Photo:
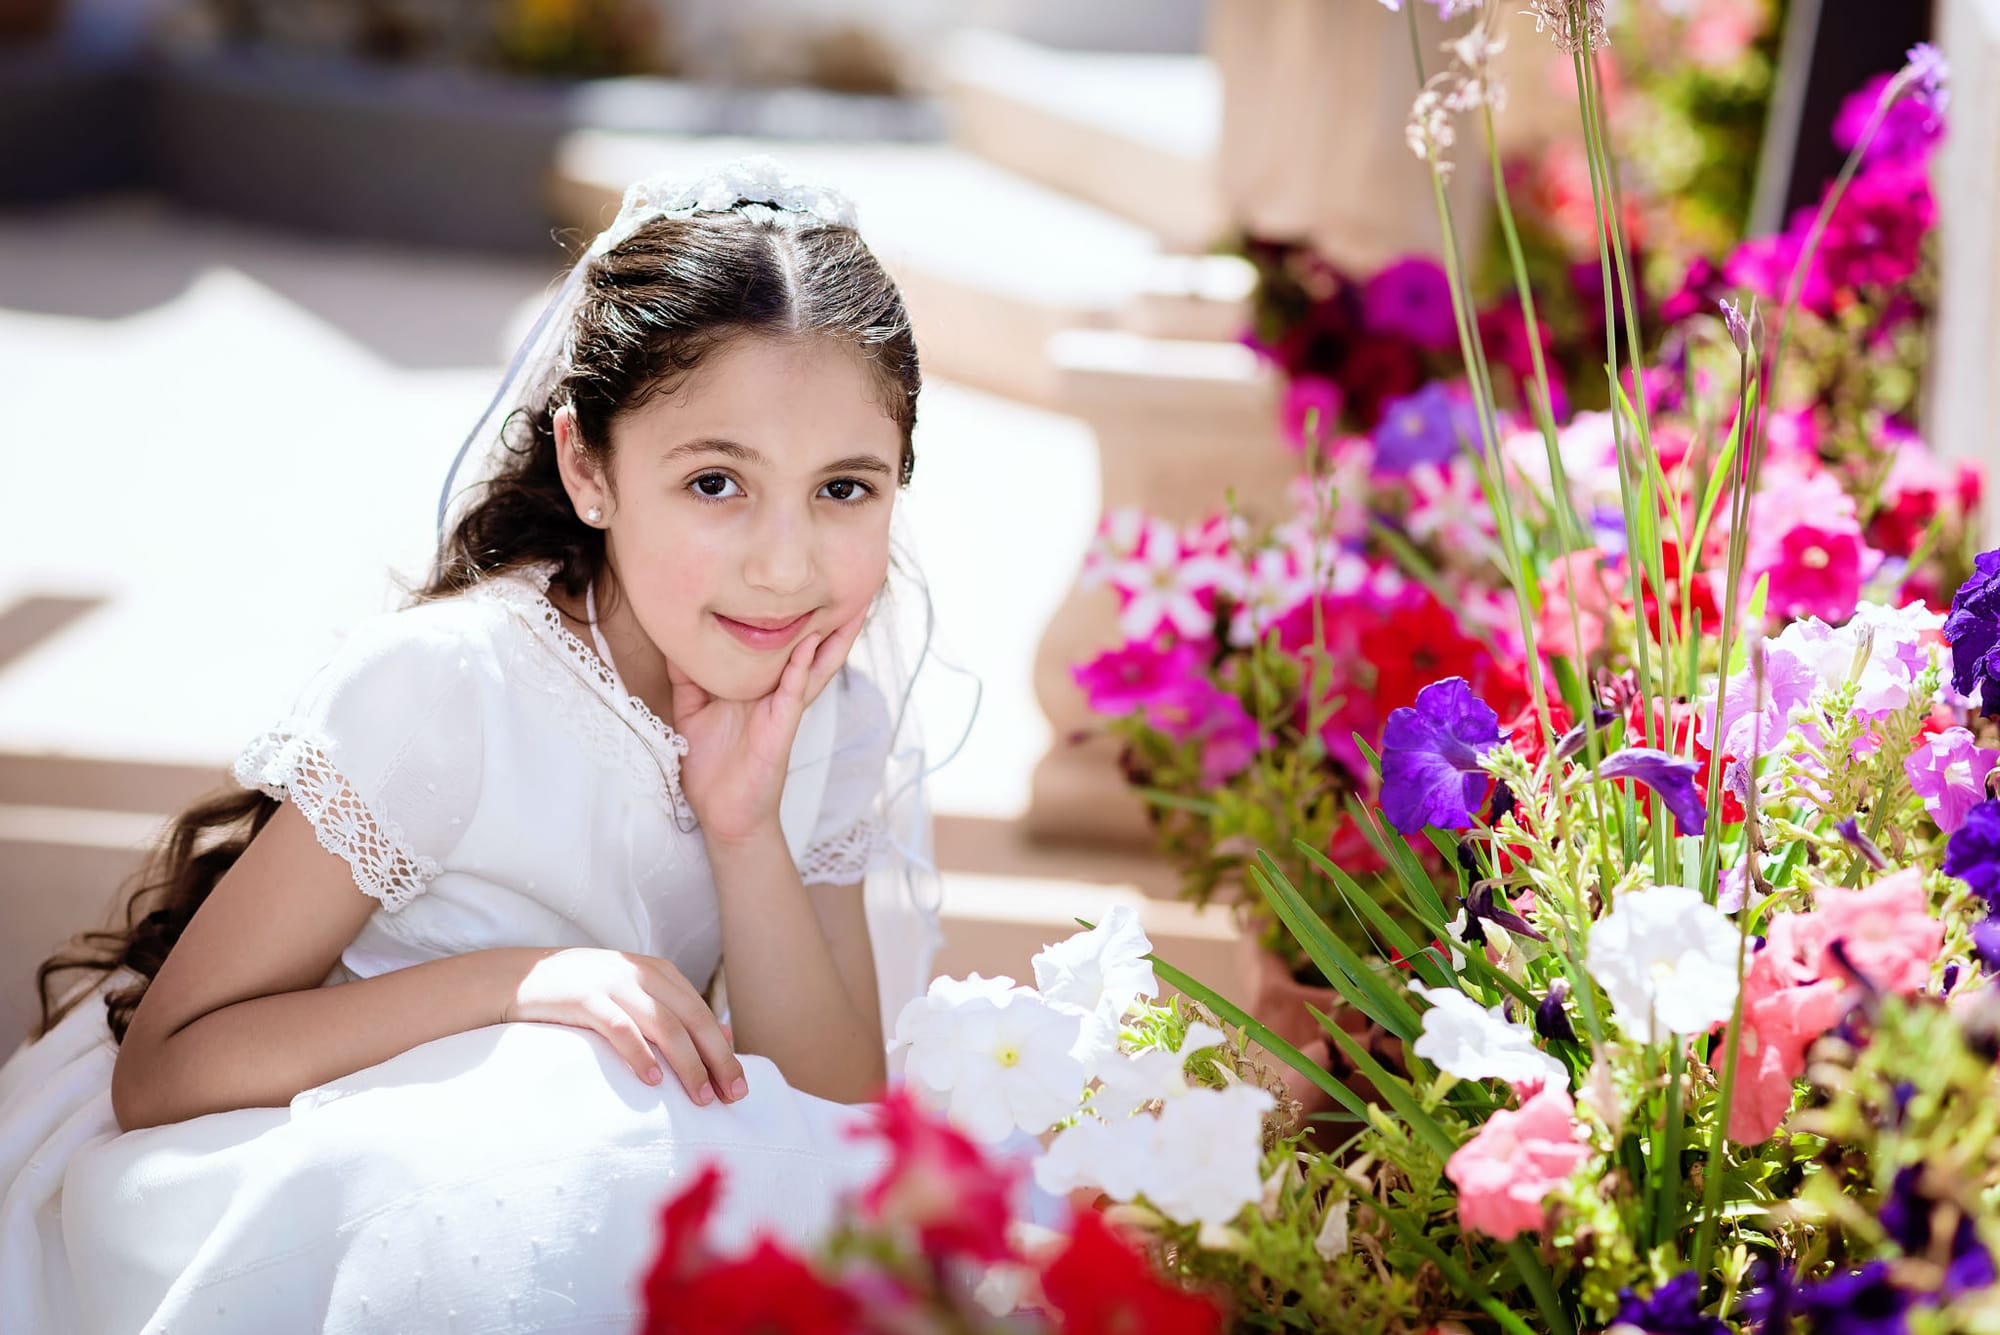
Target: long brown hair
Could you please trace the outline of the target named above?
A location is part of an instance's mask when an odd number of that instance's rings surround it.
[[[907,485],[913,470],[916,403],[921,381],[914,338],[899,290],[853,228],[822,223],[793,226],[734,213],[653,220],[587,266],[581,300],[567,335],[568,370],[543,401],[525,408],[502,423],[498,464],[443,539],[424,585],[410,592],[413,603],[459,594],[490,574],[544,559],[558,563],[553,583],[578,596],[604,562],[603,533],[577,519],[558,472],[553,417],[572,405],[582,448],[595,464],[609,464],[611,422],[660,394],[675,392],[710,353],[736,337],[833,338],[858,350],[878,385],[880,402],[902,434],[900,481]],[[78,935],[37,970],[42,1036],[92,991],[56,989],[55,978],[76,972],[109,976],[127,969],[140,977],[103,993],[112,1034],[121,1043],[142,996],[198,908],[275,812],[278,802],[256,790],[204,798],[178,815],[135,878],[122,926]]]

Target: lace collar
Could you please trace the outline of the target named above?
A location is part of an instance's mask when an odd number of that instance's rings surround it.
[[[679,759],[690,751],[687,739],[658,717],[641,698],[626,691],[612,667],[566,625],[547,592],[559,564],[543,560],[486,577],[469,590],[471,595],[493,599],[520,613],[539,640],[557,656],[568,661],[596,695],[614,711],[624,716],[664,762],[675,807],[685,809],[679,787]]]

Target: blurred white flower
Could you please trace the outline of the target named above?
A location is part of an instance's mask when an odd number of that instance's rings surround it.
[[[1262,1118],[1274,1105],[1274,1098],[1262,1088],[1239,1084],[1223,1089],[1197,1089],[1166,1104],[1158,1119],[1154,1152],[1142,1184],[1145,1199],[1164,1214],[1180,1222],[1226,1224],[1262,1197]]]
[[[1331,1262],[1348,1252],[1350,1239],[1349,1220],[1351,1201],[1344,1196],[1330,1202],[1321,1228],[1314,1240],[1315,1251],[1325,1261]]]
[[[1099,1190],[1119,1201],[1129,1201],[1139,1194],[1151,1167],[1158,1123],[1155,1117],[1122,1118],[1110,1124],[1087,1116],[1057,1134],[1045,1153],[1032,1164],[1035,1181],[1045,1191],[1057,1196],[1083,1188]]]
[[[1044,1190],[1058,1195],[1081,1188],[1098,1189],[1120,1203],[1142,1197],[1163,1215],[1182,1223],[1224,1225],[1262,1198],[1262,1117],[1275,1105],[1271,1095],[1258,1087],[1238,1084],[1224,1089],[1196,1088],[1168,1101],[1159,1116],[1120,1117],[1106,1123],[1087,1116],[1059,1134],[1033,1168],[1035,1180]]]
[[[1422,1032],[1414,1045],[1415,1053],[1460,1079],[1496,1078],[1518,1086],[1539,1084],[1566,1090],[1569,1086],[1568,1070],[1559,1060],[1536,1046],[1533,1032],[1525,1025],[1505,1019],[1500,1005],[1485,1007],[1452,986],[1429,987],[1415,982],[1411,987],[1432,1004],[1422,1017]]]
[[[1590,927],[1585,966],[1612,1001],[1615,1021],[1626,1034],[1642,1042],[1660,1041],[1668,1035],[1697,1035],[1731,1018],[1738,989],[1737,961],[1742,939],[1739,929],[1693,889],[1665,884],[1618,896],[1610,913]]]

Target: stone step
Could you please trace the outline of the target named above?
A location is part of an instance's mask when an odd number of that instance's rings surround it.
[[[1116,328],[1144,292],[1175,287],[1154,268],[1164,252],[1160,240],[1144,225],[1019,175],[964,149],[945,145],[847,144],[585,132],[567,138],[559,152],[552,187],[559,214],[568,224],[593,233],[611,219],[628,183],[657,172],[694,173],[746,153],[770,153],[803,174],[836,184],[854,199],[863,233],[900,285],[915,323],[926,373],[1045,407],[1057,402],[1057,375],[1043,354],[1049,337],[1067,328]]]
[[[1221,116],[1221,88],[1215,67],[1205,56],[1061,50],[993,31],[968,30],[955,35],[943,49],[940,68],[955,141],[964,148],[1011,171],[1144,226],[1169,251],[1197,254],[1211,249],[1228,225],[1213,171]]]
[[[1072,330],[1051,339],[1046,353],[1059,378],[1062,408],[1084,421],[1097,438],[1103,508],[1136,506],[1181,525],[1222,510],[1226,489],[1234,489],[1244,512],[1275,518],[1298,462],[1278,436],[1276,378],[1240,343],[1151,338],[1120,330]],[[1099,842],[1133,849],[1153,842],[1143,806],[1123,778],[1117,741],[1103,732],[1071,675],[1073,666],[1119,644],[1114,595],[1107,589],[1073,589],[1044,631],[1034,662],[1035,691],[1056,740],[1036,768],[1025,826],[1031,837],[1064,844]]]

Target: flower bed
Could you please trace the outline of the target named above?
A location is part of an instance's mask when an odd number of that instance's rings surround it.
[[[1605,314],[1608,410],[1557,422],[1547,360],[1534,357],[1509,415],[1456,254],[1444,260],[1464,379],[1386,403],[1368,438],[1317,429],[1349,406],[1328,401],[1303,420],[1299,516],[1260,528],[1228,513],[1187,533],[1134,514],[1110,515],[1093,569],[1120,591],[1127,644],[1081,669],[1199,896],[1233,883],[1253,898],[1266,933],[1396,1048],[1390,1061],[1328,1011],[1311,1012],[1359,1090],[1234,1001],[1159,959],[1124,909],[1035,958],[1035,982],[939,979],[896,1025],[907,1084],[883,1117],[949,1122],[929,1172],[878,1188],[807,1272],[839,1290],[837,1330],[1049,1329],[1838,1335],[2000,1329],[2000,797],[2000,553],[1968,554],[1976,480],[1924,454],[1894,371],[1922,337],[1928,194],[1915,167],[1941,130],[1942,62],[1922,46],[1857,104],[1849,163],[1816,210],[1675,294],[1689,307],[1654,345],[1640,337],[1631,257],[1616,213],[1600,193],[1605,287],[1628,298]],[[1440,173],[1452,116],[1490,116],[1480,59],[1493,9],[1444,0],[1472,23],[1416,110],[1411,145]],[[1533,12],[1575,64],[1594,181],[1606,180],[1596,4],[1539,0]],[[1075,1207],[1053,1231],[1030,1229],[984,1172],[1022,1173]],[[1071,1284],[1082,1256],[1100,1257],[1111,1298],[1085,1309]],[[937,1243],[944,1200],[963,1202],[983,1242]],[[1516,260],[1529,348],[1540,347],[1530,285]],[[1287,1088],[1314,1092],[1328,1109],[1308,1124]]]

